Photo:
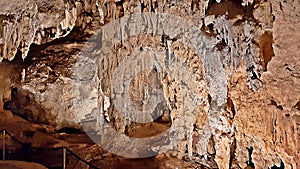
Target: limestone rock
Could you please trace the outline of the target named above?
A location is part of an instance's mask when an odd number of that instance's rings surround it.
[[[171,159],[177,157],[183,164],[165,164],[169,166],[202,167],[223,169],[230,168],[299,168],[300,154],[299,150],[300,126],[300,92],[299,31],[300,1],[258,1],[246,0],[236,1],[230,0],[210,1],[206,0],[180,1],[138,1],[132,0],[118,1],[114,0],[56,1],[33,0],[21,2],[14,0],[10,2],[0,2],[0,60],[5,59],[0,68],[0,108],[9,109],[32,121],[54,125],[58,128],[67,127],[80,127],[80,120],[86,117],[102,122],[91,127],[96,135],[108,131],[98,126],[105,123],[119,133],[124,133],[124,139],[118,140],[112,136],[108,138],[98,138],[100,142],[109,142],[107,147],[117,148],[121,146],[133,156],[155,152]],[[161,90],[158,107],[152,108],[152,114],[141,117],[129,113],[124,115],[120,109],[129,105],[116,101],[121,96],[129,96],[132,105],[141,110],[148,108],[149,97],[153,96]],[[148,146],[138,150],[133,138],[148,138],[169,130],[171,134],[168,139],[146,140],[142,143],[152,142]],[[147,54],[158,59],[154,62],[139,59]],[[138,71],[137,66],[148,66],[153,65],[148,71]],[[131,120],[150,119],[154,122],[139,123]],[[25,62],[16,60],[21,53]],[[106,57],[100,61],[96,58],[100,54]],[[143,29],[140,34],[135,34],[138,29]],[[134,76],[128,76],[129,72],[135,72]],[[97,30],[102,28],[101,32],[97,34]],[[158,114],[162,115],[158,118],[154,118]],[[153,24],[159,20],[160,24]],[[127,89],[125,83],[129,84]]]

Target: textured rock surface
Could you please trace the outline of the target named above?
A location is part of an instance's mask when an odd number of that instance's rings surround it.
[[[155,135],[169,128],[177,132],[182,140],[173,150],[157,157],[158,160],[163,157],[180,159],[161,168],[168,168],[205,166],[209,168],[270,168],[275,166],[294,169],[300,167],[300,125],[300,64],[299,60],[300,18],[300,1],[260,1],[244,0],[239,1],[221,0],[216,2],[207,0],[159,1],[135,1],[131,0],[119,1],[107,0],[55,1],[32,0],[27,2],[12,1],[8,2],[0,2],[0,60],[5,59],[0,67],[0,111],[3,107],[13,111],[32,121],[54,125],[58,128],[67,127],[79,127],[79,122],[86,114],[91,113],[98,102],[103,106],[100,113],[103,120],[110,121],[110,125],[118,131],[137,138]],[[167,57],[171,53],[191,71],[192,81],[187,77],[187,73],[182,73],[184,69],[173,69],[158,75],[151,70],[133,78],[129,94],[134,105],[143,109],[143,104],[138,101],[146,94],[143,85],[148,85],[147,90],[159,89],[163,90],[166,107],[161,118],[152,123],[137,124],[121,118],[115,105],[111,104],[110,80],[112,79],[114,70],[127,58],[141,51],[168,51],[157,57]],[[162,36],[160,32],[152,37],[151,32],[154,28],[148,28],[149,32],[145,35],[125,35],[131,37],[120,42],[116,33],[114,41],[103,42],[105,48],[111,42],[116,44],[106,50],[106,59],[98,65],[93,55],[84,55],[93,48],[95,54],[100,50],[96,43],[99,39],[84,41],[102,27],[123,16],[129,22],[128,15],[140,12],[157,12],[183,18],[181,21],[165,20],[164,32],[171,32],[171,36]],[[196,97],[192,96],[188,105],[179,79],[174,78],[170,72],[180,74],[192,91],[200,96],[200,103],[193,111],[191,107]],[[154,151],[161,152],[170,147],[166,145],[159,147],[151,147]],[[184,29],[184,35],[178,36],[177,28],[187,28],[191,23],[195,26]],[[78,71],[75,63],[84,59],[84,67]],[[128,24],[128,29],[133,29],[144,21]],[[118,31],[118,27],[108,27],[110,31]],[[24,61],[16,61],[21,54]],[[127,66],[124,72],[133,69]],[[154,77],[165,77],[160,81]],[[131,144],[127,150],[134,150]],[[186,112],[181,112],[181,108],[186,108]],[[4,105],[2,102],[12,100]],[[114,144],[125,144],[123,141]],[[15,88],[10,92],[10,86]],[[8,63],[6,59],[13,61]]]
[[[299,18],[299,2],[283,3],[285,2],[272,2],[272,13],[275,18],[272,29],[274,38],[274,42],[273,46],[275,55],[266,67],[268,71],[262,74],[261,79],[264,87],[256,93],[251,92],[245,85],[246,80],[244,75],[245,71],[240,71],[233,75],[232,84],[229,90],[229,96],[233,101],[236,111],[236,115],[234,119],[234,123],[237,128],[236,142],[237,152],[236,156],[238,161],[247,161],[249,157],[243,157],[247,151],[246,147],[253,147],[252,157],[252,161],[257,168],[265,168],[270,167],[275,164],[277,167],[282,166],[281,162],[283,162],[285,168],[299,168],[299,109],[296,108],[299,101],[300,88],[299,87],[299,51],[295,49],[299,48],[299,32],[291,31],[300,27],[298,20]],[[293,12],[288,12],[287,8],[293,8]]]

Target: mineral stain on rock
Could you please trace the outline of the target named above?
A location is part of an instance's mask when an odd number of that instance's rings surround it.
[[[267,68],[268,64],[271,60],[274,55],[273,44],[273,37],[272,32],[268,31],[266,31],[260,36],[259,40],[260,54],[262,62],[262,64],[264,71],[267,71]]]

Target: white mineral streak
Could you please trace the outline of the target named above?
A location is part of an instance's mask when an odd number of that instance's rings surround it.
[[[102,8],[102,5],[101,7],[97,1],[96,4],[100,17],[100,23],[103,24],[104,24],[104,12]]]
[[[171,47],[172,41],[171,40],[167,40],[167,44],[168,54],[169,62],[168,60],[169,64],[170,65],[172,57],[172,52]]]
[[[108,110],[110,106],[110,98],[109,97],[105,95],[104,98],[104,104],[103,109],[105,112],[108,111]]]
[[[62,29],[65,30],[70,30],[68,31],[69,33],[71,29],[72,30],[75,25],[75,24],[77,17],[77,9],[75,8],[70,8],[70,4],[68,2],[66,5],[65,14],[65,18],[60,24]]]
[[[25,81],[26,73],[26,69],[22,69],[21,76],[21,82],[24,82]]]
[[[207,10],[209,4],[209,0],[204,0],[200,2],[200,17],[204,18],[206,14],[206,10]]]
[[[242,3],[243,6],[248,6],[249,4],[249,6],[255,1],[253,0],[243,0]]]

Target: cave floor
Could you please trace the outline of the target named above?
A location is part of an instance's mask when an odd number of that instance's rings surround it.
[[[183,167],[184,163],[182,160],[173,157],[162,155],[155,157],[140,159],[128,159],[114,155],[102,149],[90,140],[88,136],[83,132],[75,133],[71,134],[65,133],[57,133],[54,128],[48,125],[40,124],[36,124],[24,119],[19,116],[15,115],[9,110],[5,110],[0,112],[0,130],[4,129],[15,137],[22,142],[34,147],[45,148],[63,147],[64,146],[66,147],[82,158],[90,162],[94,165],[103,168],[115,169],[122,168],[139,168],[143,169],[166,168]],[[73,168],[77,168],[75,163]]]

